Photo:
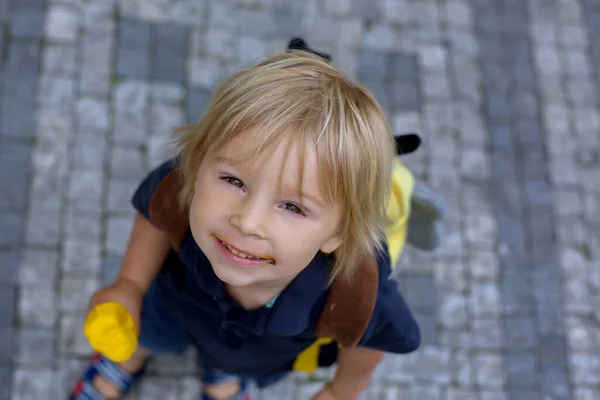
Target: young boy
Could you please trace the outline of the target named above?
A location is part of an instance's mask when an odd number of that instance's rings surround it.
[[[74,389],[70,399],[113,399],[122,397],[143,373],[145,362],[151,354],[182,353],[192,344],[203,361],[203,399],[249,399],[246,382],[253,379],[261,388],[275,382],[292,370],[296,357],[316,341],[314,329],[333,280],[351,277],[358,259],[365,254],[376,255],[380,279],[376,301],[370,322],[358,346],[337,349],[337,373],[315,398],[319,400],[354,400],[368,387],[373,372],[384,352],[407,353],[419,348],[419,328],[390,276],[390,260],[382,232],[395,152],[394,140],[382,111],[371,94],[345,78],[323,59],[299,50],[278,55],[231,77],[219,86],[200,121],[177,130],[178,157],[159,166],[148,175],[134,194],[133,204],[137,211],[130,241],[116,282],[92,295],[89,309],[106,301],[122,303],[141,327],[137,351],[129,360],[118,365],[99,355]],[[172,250],[173,238],[153,224],[157,217],[151,200],[158,187],[174,170],[182,185],[177,197],[186,213],[183,223],[190,226],[176,252]]]

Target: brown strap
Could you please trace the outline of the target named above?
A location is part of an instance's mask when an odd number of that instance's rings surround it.
[[[362,337],[370,321],[376,300],[378,288],[378,268],[376,259],[373,255],[361,259],[354,274],[351,279],[336,279],[332,284],[328,298],[315,328],[315,335],[320,338],[331,338],[344,347],[351,347],[356,346]],[[178,172],[173,170],[159,184],[151,197],[149,207],[149,217],[154,226],[170,234],[174,251],[180,251],[185,233],[189,227],[189,212],[181,208],[177,197],[184,185]]]
[[[160,229],[168,233],[171,237],[172,246],[175,251],[179,251],[182,245],[184,236],[189,227],[189,213],[181,207],[178,198],[183,186],[183,181],[177,171],[172,171],[159,183],[150,200],[149,207],[149,216],[151,223]]]
[[[355,347],[362,337],[371,319],[377,297],[379,276],[376,256],[365,256],[360,260],[354,275],[349,280],[343,279],[336,279],[333,283],[324,307],[315,328],[315,335],[320,338],[332,338],[340,345],[346,347]]]

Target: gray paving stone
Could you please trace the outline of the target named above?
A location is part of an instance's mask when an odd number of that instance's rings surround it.
[[[31,146],[24,144],[0,142],[0,192],[3,194],[0,197],[0,209],[8,211],[24,212],[26,205],[28,190],[28,185],[31,171],[30,160]]]
[[[422,379],[439,384],[447,384],[450,380],[450,372],[448,367],[450,362],[450,351],[446,348],[435,346],[423,346],[421,352],[412,353],[413,355],[410,360],[411,370],[417,379]]]
[[[18,312],[17,317],[20,323],[34,327],[46,327],[50,328],[54,326],[56,316],[55,299],[55,295],[54,289],[40,288],[22,286],[19,291],[18,306]]]
[[[106,242],[105,247],[107,252],[112,255],[120,255],[124,254],[126,248],[133,223],[132,218],[124,218],[112,217],[107,219],[106,230]]]
[[[420,74],[420,68],[418,58],[414,55],[402,52],[395,52],[388,57],[387,64],[388,62],[387,71],[394,79],[416,82],[419,80]]]
[[[439,318],[442,328],[450,330],[464,328],[467,323],[467,302],[465,297],[461,295],[453,293],[438,295],[440,297]]]
[[[121,148],[116,148],[112,151],[110,161],[110,171],[111,177],[127,179],[138,179],[142,177],[145,172],[143,157],[142,153],[139,148],[129,147],[119,147]]]
[[[505,391],[491,391],[483,390],[485,391],[481,391],[480,396],[481,400],[507,400],[508,398],[504,392]]]
[[[469,305],[472,315],[482,317],[487,317],[499,314],[501,305],[501,296],[496,285],[488,283],[473,282],[471,286],[471,295],[469,299]]]
[[[536,243],[552,243],[555,239],[554,224],[550,207],[541,206],[537,206],[537,208],[529,212],[528,221],[530,228],[530,238]]]
[[[144,82],[127,80],[117,84],[114,94],[114,141],[120,144],[125,143],[142,143],[147,135],[148,128],[150,93],[149,85]]]
[[[205,33],[203,42],[206,55],[210,58],[214,58],[220,62],[229,63],[235,59],[237,43],[237,36],[232,30],[218,30],[210,30]],[[185,32],[183,31],[179,33],[181,43],[185,43]],[[280,17],[276,19],[278,25],[283,22]],[[253,57],[257,57],[261,55],[260,53],[256,53]],[[183,55],[177,55],[181,59]]]
[[[104,131],[108,129],[109,125],[109,108],[107,102],[90,97],[81,97],[77,102],[77,118],[79,127],[84,128],[88,126],[94,127],[100,131]]]
[[[10,32],[12,37],[20,39],[41,39],[44,34],[44,10],[37,8],[18,8],[12,11],[11,17]]]
[[[100,286],[106,286],[114,282],[117,277],[121,267],[121,258],[114,256],[106,256],[102,263],[102,267],[100,277]]]
[[[574,384],[594,385],[598,385],[600,379],[598,373],[600,370],[600,359],[597,355],[589,354],[573,353],[570,357],[569,364],[571,368],[572,377]]]
[[[497,354],[489,352],[480,352],[474,356],[474,363],[477,367],[474,374],[476,383],[483,389],[499,389],[503,387],[506,377],[503,368],[503,361],[501,356]]]
[[[89,239],[79,237],[75,237],[67,240],[64,244],[61,268],[71,276],[94,276],[100,271],[101,263],[101,254],[99,244],[95,238]]]
[[[5,22],[3,21],[8,21],[8,17],[11,15],[10,12],[11,8],[10,7],[10,0],[0,0],[0,21]]]
[[[571,390],[567,368],[568,364],[567,348],[565,338],[557,335],[541,337],[541,349],[546,349],[540,352],[540,361],[541,389],[543,395],[558,399],[567,399],[571,398]]]
[[[206,108],[210,100],[212,93],[205,89],[196,89],[194,90],[189,90],[186,103],[187,114],[186,112],[187,123],[192,123],[198,120]]]
[[[83,279],[66,276],[63,276],[60,281],[59,292],[59,302],[58,307],[61,312],[81,314],[86,310],[90,297],[95,291],[99,289],[97,280],[87,278]]]
[[[370,81],[366,81],[365,85],[367,88],[373,95],[379,104],[385,111],[389,110],[391,105],[389,97],[389,92],[388,85],[382,80],[372,80]]]
[[[539,344],[539,334],[535,322],[531,317],[525,316],[506,316],[504,320],[504,325],[506,332],[506,343],[509,348],[517,350],[531,350],[536,348]]]
[[[503,313],[510,314],[531,313],[535,307],[533,295],[531,288],[532,286],[532,279],[531,275],[528,271],[524,273],[518,272],[513,269],[505,270],[501,278],[501,288],[503,303]]]
[[[469,269],[471,277],[476,280],[495,281],[500,274],[500,267],[498,257],[497,255],[491,252],[481,251],[474,251],[469,253],[469,263],[470,269]]]
[[[387,79],[390,75],[390,71],[388,57],[386,53],[381,51],[363,50],[358,53],[358,79],[362,82],[368,82],[373,81],[378,82]]]
[[[423,274],[402,274],[399,279],[399,288],[413,308],[426,312],[435,310],[437,303],[435,285],[432,276]]]
[[[423,74],[421,78],[421,85],[423,96],[425,101],[429,100],[432,101],[442,101],[450,99],[450,83],[447,76],[444,74]]]
[[[438,332],[437,323],[437,319],[435,314],[415,313],[415,317],[419,326],[420,330],[422,343],[427,344],[433,344],[437,343],[437,330]]]
[[[179,105],[185,100],[185,96],[187,92],[184,87],[180,84],[176,83],[160,82],[156,82],[151,85],[150,92],[151,98],[153,104],[168,105]]]
[[[33,288],[38,287],[50,289],[54,289],[58,266],[58,255],[57,251],[33,249],[26,249],[23,253],[23,261],[19,271],[19,284]]]
[[[148,78],[150,74],[150,33],[151,25],[147,22],[138,20],[126,19],[121,19],[119,23],[118,33],[119,39],[117,51],[117,62],[116,71],[119,76],[123,77]]]
[[[19,269],[21,264],[22,258],[22,253],[19,248],[12,249],[0,250],[0,283],[5,283],[10,284],[18,282]]]
[[[21,400],[39,398],[44,398],[48,393],[52,380],[52,373],[50,367],[42,367],[44,368],[18,369],[14,373],[12,382],[13,394],[12,399]]]
[[[3,306],[0,312],[0,329],[3,329],[2,338],[0,341],[0,359],[5,360],[5,361],[10,358],[10,354],[12,347],[10,346],[11,332],[15,317],[16,299],[16,288],[14,284],[10,283],[0,283],[0,298],[3,302]]]
[[[13,212],[0,212],[0,247],[14,247],[19,246],[22,242],[24,219],[23,215],[17,214]]]
[[[46,20],[45,29],[45,36],[52,41],[70,43],[74,43],[78,38],[80,23],[80,15],[77,10],[61,5],[51,5],[49,8]]]
[[[467,390],[453,388],[449,388],[444,392],[444,396],[443,398],[447,400],[457,400],[461,399],[468,400],[475,400],[477,396],[473,393]]]
[[[0,400],[9,400],[11,397],[11,392],[12,386],[11,388],[12,373],[11,369],[6,365],[0,364]],[[2,11],[0,10],[0,16]]]
[[[2,110],[2,117],[0,121],[0,133],[6,136],[29,139],[35,134],[35,94],[40,54],[40,47],[37,43],[14,40],[10,46],[10,51],[4,63],[3,81],[4,93],[11,93],[11,97],[5,95],[0,103]]]
[[[506,346],[506,342],[504,335],[503,328],[500,321],[492,316],[472,319],[471,326],[474,341],[473,345],[475,348],[487,350],[500,350]]]
[[[103,175],[102,171],[94,170],[76,170],[71,172],[70,182],[67,195],[70,204],[80,210],[95,210],[100,206],[102,195],[102,189]]]
[[[499,211],[496,213],[499,242],[502,248],[506,250],[503,256],[506,265],[511,268],[517,268],[519,264],[524,262],[525,252],[525,226],[521,218],[521,213],[519,209],[512,210],[508,209]],[[511,191],[509,195],[520,193],[512,185],[505,187]],[[499,199],[513,199],[513,197],[503,196]],[[510,204],[516,208],[522,205],[516,205]]]
[[[107,97],[111,86],[112,72],[112,53],[114,45],[114,41],[112,35],[104,33],[98,33],[86,31],[80,41],[81,53],[81,67],[79,77],[79,87],[81,92],[99,97]]]
[[[174,400],[178,399],[177,393],[178,383],[175,379],[163,378],[149,377],[141,382],[140,395],[142,399],[157,400],[161,399],[170,400]]]
[[[52,104],[72,106],[75,95],[75,82],[73,78],[52,77],[54,76],[43,75],[40,81],[39,93],[38,97],[39,101]]]
[[[95,240],[99,239],[101,232],[101,215],[99,210],[88,212],[81,211],[67,207],[65,214],[64,236],[69,239],[86,239]]]
[[[55,365],[52,374],[53,387],[56,398],[62,398],[71,390],[74,384],[88,366],[89,361],[70,357],[68,358],[56,358]]]
[[[71,150],[71,164],[73,168],[82,169],[98,170],[104,167],[107,146],[106,143],[106,134],[100,130],[96,130],[96,128],[81,128],[79,133],[73,138]]]
[[[150,114],[150,128],[149,130],[151,135],[156,136],[167,137],[173,132],[175,128],[184,124],[185,121],[184,110],[180,105],[175,106],[162,104],[156,104],[151,107]]]
[[[457,350],[452,353],[450,361],[450,367],[452,378],[451,383],[460,387],[470,388],[473,384],[473,367],[471,352],[464,350]]]
[[[418,110],[420,105],[420,99],[419,88],[417,82],[411,82],[407,80],[405,81],[394,81],[388,91],[390,99],[391,105],[395,110],[406,111]]]
[[[38,146],[34,155],[41,150],[46,151],[52,150],[49,155],[56,157],[56,153],[60,146],[65,146],[67,141],[72,135],[74,131],[73,110],[56,104],[40,103],[37,112],[37,118]]]
[[[132,208],[131,203],[131,199],[136,189],[139,185],[139,181],[129,181],[114,179],[110,179],[108,185],[108,212],[131,212]]]
[[[183,83],[184,75],[184,58],[188,43],[188,33],[187,28],[174,24],[159,24],[152,27],[151,33],[153,38],[151,59],[150,66],[150,76],[153,80]]]
[[[60,239],[61,219],[60,211],[54,211],[35,208],[31,208],[28,214],[26,222],[21,223],[25,228],[25,240],[28,245],[53,247],[58,245]]]
[[[188,85],[195,88],[199,87],[208,88],[212,88],[222,80],[224,73],[222,66],[218,64],[216,60],[208,58],[193,58],[187,60],[188,66],[187,64],[188,78],[187,76]]]
[[[488,116],[492,122],[497,123],[503,123],[509,121],[511,116],[511,105],[509,101],[505,98],[501,96],[495,95],[488,95],[486,99],[485,106],[485,110]]]
[[[49,366],[53,363],[54,337],[54,330],[45,328],[31,328],[23,327],[16,331],[15,337],[16,347],[14,358],[16,363],[24,365],[28,365],[34,367]]]
[[[473,244],[475,247],[483,249],[492,249],[496,241],[497,233],[496,223],[491,215],[480,214],[482,215],[466,215],[466,224],[465,235],[468,242]]]
[[[596,88],[594,88],[589,79],[575,78],[568,79],[565,86],[566,90],[565,94],[567,99],[573,106],[582,107],[598,104],[598,97],[596,92]]]
[[[14,348],[14,342],[15,338],[14,327],[9,324],[0,325],[0,365],[5,364],[11,364]]]
[[[63,315],[59,321],[58,353],[62,356],[87,356],[92,353],[92,349],[83,333],[82,327],[83,325],[83,316],[79,316]]]

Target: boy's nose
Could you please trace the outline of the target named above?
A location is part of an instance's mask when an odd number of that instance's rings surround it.
[[[266,231],[265,227],[266,225],[267,213],[264,206],[255,202],[246,201],[244,205],[236,210],[232,215],[231,220],[232,225],[236,227],[244,236],[252,236],[263,239],[266,237]]]

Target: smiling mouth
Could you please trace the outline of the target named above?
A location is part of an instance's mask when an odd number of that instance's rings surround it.
[[[258,261],[269,262],[273,264],[275,263],[273,257],[263,257],[259,256],[246,252],[240,250],[232,246],[218,237],[218,236],[214,235],[217,240],[228,250],[233,254],[238,257],[249,260],[254,261]]]

